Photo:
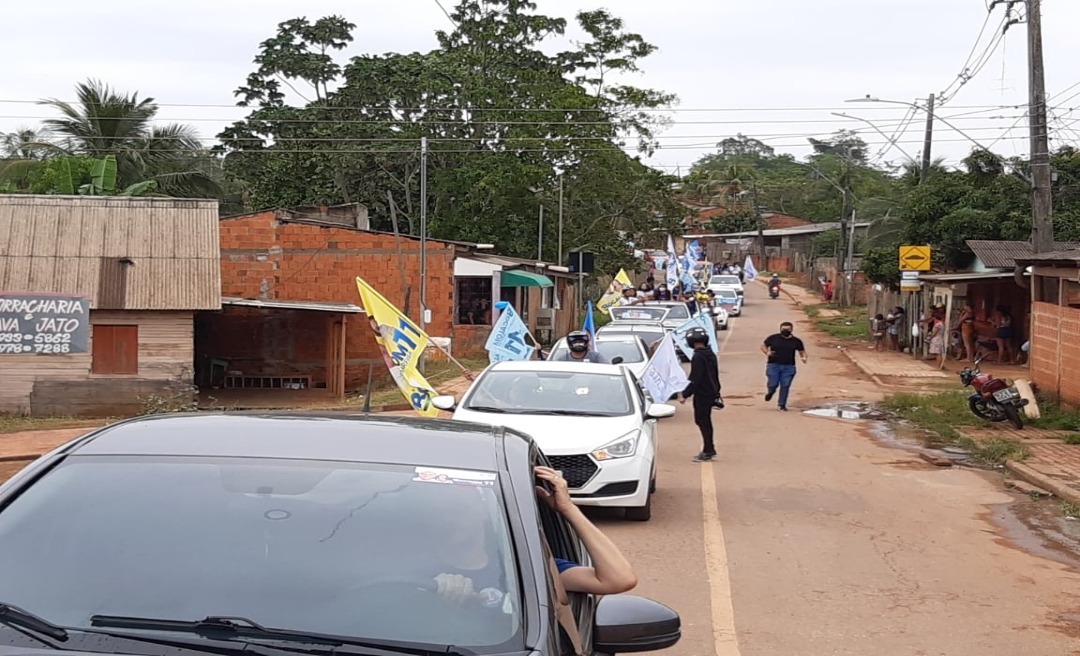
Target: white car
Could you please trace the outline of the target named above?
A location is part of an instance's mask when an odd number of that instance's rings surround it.
[[[648,345],[639,336],[598,332],[595,341],[595,347],[597,352],[606,358],[608,362],[625,366],[634,374],[636,378],[640,379],[648,365],[649,355]],[[552,360],[563,357],[569,350],[564,337],[553,346],[547,359]],[[618,363],[613,362],[617,358],[622,358]]]
[[[744,297],[738,295],[734,290],[728,289],[714,290],[715,302],[716,306],[725,309],[730,316],[741,317],[741,311],[744,300]]]
[[[735,291],[739,297],[744,297],[744,287],[738,275],[724,274],[711,276],[705,289],[712,290],[715,294],[724,289]]]
[[[492,364],[472,383],[459,402],[452,395],[433,398],[435,407],[453,412],[453,420],[501,426],[531,435],[554,467],[562,472],[575,502],[580,505],[624,508],[627,519],[646,522],[651,516],[651,497],[656,485],[657,419],[674,416],[676,409],[673,405],[650,402],[644,388],[628,369],[619,365],[548,361],[509,361]]]

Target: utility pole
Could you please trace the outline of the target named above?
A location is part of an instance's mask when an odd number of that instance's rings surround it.
[[[1029,75],[1029,119],[1032,183],[1032,204],[1033,218],[1031,242],[1034,254],[1050,252],[1054,249],[1052,206],[1052,174],[1050,160],[1041,20],[1041,0],[1026,0],[1027,12]]]
[[[427,212],[428,200],[427,196],[428,176],[428,145],[426,137],[421,137],[420,200],[420,306],[421,312],[420,327],[426,334],[428,321],[427,288],[427,255],[426,251],[427,233]],[[419,361],[420,370],[423,374],[425,358],[420,356]]]
[[[845,158],[843,174],[841,180],[842,190],[842,205],[840,221],[840,240],[838,252],[838,276],[843,282],[845,292],[844,297],[846,302],[850,295],[848,289],[850,285],[847,279],[848,267],[848,254],[851,240],[848,230],[849,223],[854,214],[851,199],[851,171],[850,163]]]
[[[925,133],[920,174],[920,183],[924,183],[928,176],[931,164],[931,152],[934,121],[935,99],[935,94],[930,94],[928,99],[926,111],[927,113]]]
[[[757,241],[760,261],[759,262],[759,269],[763,271],[768,268],[768,264],[765,244],[764,229],[764,222],[760,212],[760,205],[757,190],[756,181],[751,180],[752,201],[754,205],[754,213],[756,220],[758,231]]]
[[[538,235],[538,261],[543,262],[543,237],[544,215],[544,206],[541,201],[539,208]]]
[[[564,196],[564,191],[563,174],[559,173],[559,193],[558,216],[558,233],[557,264],[563,266],[563,224]]]

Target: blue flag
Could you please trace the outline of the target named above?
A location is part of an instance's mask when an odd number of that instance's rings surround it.
[[[489,351],[489,359],[491,363],[510,360],[529,360],[536,348],[526,343],[525,336],[529,334],[528,329],[510,303],[503,301],[495,303],[495,307],[501,313],[484,347]]]
[[[590,340],[590,350],[595,350],[595,345],[596,329],[593,314],[593,305],[591,300],[587,302],[586,315],[582,329],[585,332],[589,334]]]
[[[693,357],[693,349],[686,344],[685,337],[687,333],[694,328],[701,328],[705,329],[709,336],[709,344],[714,353],[718,353],[719,349],[714,319],[707,313],[701,312],[673,331],[673,336],[678,347],[688,359]]]

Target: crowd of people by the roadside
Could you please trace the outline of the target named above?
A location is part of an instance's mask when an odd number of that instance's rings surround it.
[[[1017,345],[1013,317],[1007,306],[999,305],[987,316],[976,312],[974,305],[968,301],[954,321],[948,322],[946,315],[946,306],[940,303],[931,306],[924,317],[920,318],[915,324],[927,342],[928,359],[936,361],[940,370],[944,369],[947,359],[973,361],[978,358],[999,363],[1019,364],[1023,362],[1025,347]],[[887,314],[877,314],[871,321],[871,330],[874,340],[874,349],[880,351],[903,351],[900,339],[906,317],[905,309],[897,305]]]
[[[670,288],[663,282],[656,284],[652,275],[637,288],[630,286],[624,287],[622,296],[619,300],[619,306],[625,306],[639,304],[651,301],[681,301],[686,304],[691,314],[696,314],[700,311],[715,309],[716,304],[715,293],[711,290],[685,290],[678,284]]]

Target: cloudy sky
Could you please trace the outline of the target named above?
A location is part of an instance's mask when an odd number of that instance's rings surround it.
[[[578,9],[607,8],[660,48],[632,82],[679,94],[680,104],[671,114],[674,124],[661,137],[662,149],[650,161],[669,170],[685,169],[723,138],[740,133],[761,138],[779,151],[805,155],[807,136],[823,136],[841,128],[858,129],[885,161],[900,162],[920,155],[924,114],[911,116],[904,105],[843,102],[866,95],[906,102],[948,90],[940,116],[965,134],[938,122],[933,155],[955,161],[965,155],[975,140],[1007,156],[1028,152],[1023,111],[1027,98],[1025,25],[1015,25],[1000,39],[1005,7],[999,5],[987,19],[987,0],[605,0],[537,0],[541,12],[571,18]],[[223,125],[244,115],[234,107],[232,93],[250,71],[259,42],[273,34],[277,23],[298,16],[344,15],[358,25],[354,46],[347,54],[422,51],[435,46],[434,30],[452,27],[435,0],[188,0],[166,3],[156,0],[113,0],[105,5],[63,0],[56,2],[7,2],[0,54],[9,63],[0,79],[0,133],[31,125],[49,112],[31,101],[43,98],[71,99],[73,83],[93,76],[117,88],[155,98],[162,106],[160,118],[194,124],[209,143]],[[1075,39],[1080,3],[1075,0],[1043,0],[1045,52],[1052,132],[1057,144],[1080,142],[1080,40]],[[978,72],[962,86],[958,75],[966,66]],[[887,142],[899,131],[895,147]]]

